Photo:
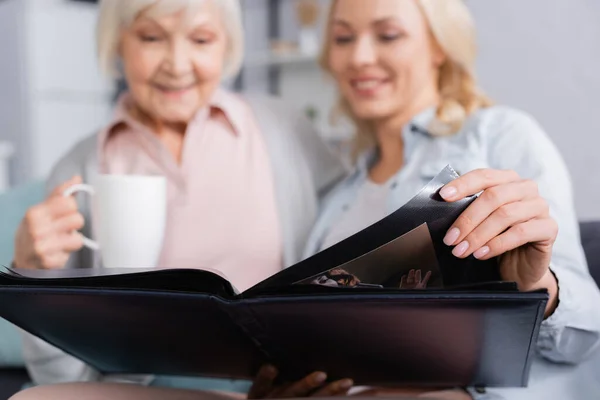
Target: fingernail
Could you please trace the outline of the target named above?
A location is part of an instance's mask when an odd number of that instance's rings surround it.
[[[346,390],[346,389],[350,389],[353,385],[354,384],[352,380],[350,379],[346,379],[342,381],[341,381],[339,385],[341,389]]]
[[[458,239],[460,235],[460,230],[456,227],[449,230],[443,240],[444,243],[449,246],[453,245]]]
[[[488,246],[484,246],[476,251],[473,255],[474,257],[478,259],[484,257],[490,252],[490,248]]]
[[[455,187],[449,186],[445,186],[440,190],[440,194],[444,199],[449,200],[455,197],[457,193],[457,189]]]
[[[325,382],[327,378],[327,376],[326,374],[322,372],[319,372],[314,375],[314,381],[316,384],[320,384]]]
[[[452,254],[456,257],[460,257],[466,252],[469,247],[469,243],[467,241],[463,241],[453,249]]]

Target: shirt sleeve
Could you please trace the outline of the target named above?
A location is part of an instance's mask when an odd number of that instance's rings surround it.
[[[101,375],[83,362],[65,353],[57,348],[30,334],[23,332],[23,353],[27,369],[33,382],[38,385],[63,383],[68,382],[82,382],[97,381],[101,380]]]
[[[558,297],[558,306],[554,313],[542,323],[537,348],[542,356],[554,362],[574,364],[584,360],[600,343],[600,292],[588,269],[580,238],[579,226],[574,207],[570,177],[563,159],[555,146],[537,122],[527,114],[508,109],[500,109],[489,113],[482,126],[482,132],[488,132],[482,139],[487,141],[490,163],[492,168],[515,170],[522,178],[534,180],[538,185],[540,194],[549,204],[551,216],[557,221],[559,228],[558,236],[554,245],[550,268],[557,278],[559,288]]]

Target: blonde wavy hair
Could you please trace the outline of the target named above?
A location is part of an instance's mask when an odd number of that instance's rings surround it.
[[[457,133],[470,115],[479,109],[491,106],[493,102],[478,88],[475,76],[476,44],[475,26],[471,14],[463,0],[416,0],[419,5],[429,26],[433,38],[445,54],[445,62],[440,66],[438,88],[441,97],[441,101],[434,120],[428,128],[430,133],[437,136],[445,136]],[[365,121],[361,120],[354,115],[348,102],[342,97],[333,111],[332,117],[337,117],[341,114],[350,118],[358,128],[354,150],[355,155],[373,144],[370,125]],[[329,63],[329,54],[331,42],[331,31],[327,28],[326,35],[319,62],[321,66],[327,73],[331,74]],[[328,17],[328,27],[332,24],[334,8],[339,0],[332,0]]]

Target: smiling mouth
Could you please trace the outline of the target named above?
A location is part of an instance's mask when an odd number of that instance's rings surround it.
[[[389,81],[386,79],[377,79],[373,78],[371,79],[356,79],[350,81],[350,85],[354,90],[354,91],[360,95],[372,95],[374,94],[385,85]]]
[[[186,86],[170,86],[158,84],[154,84],[153,86],[159,90],[168,93],[182,93],[187,91],[191,89],[195,86],[195,84],[191,84]]]

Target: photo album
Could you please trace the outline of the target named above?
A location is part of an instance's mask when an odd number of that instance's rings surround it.
[[[251,379],[265,362],[276,365],[286,379],[298,379],[316,370],[326,371],[331,379],[352,378],[357,385],[452,387],[457,386],[526,387],[534,347],[548,298],[547,291],[519,292],[515,283],[501,281],[496,260],[456,259],[442,239],[457,217],[477,198],[473,196],[454,203],[445,202],[439,195],[439,189],[459,176],[448,165],[403,207],[362,231],[270,277],[241,293],[221,273],[208,269],[142,269],[82,268],[46,271],[4,268],[0,273],[0,317],[91,365],[102,373],[151,374],[218,377],[232,379]]]

